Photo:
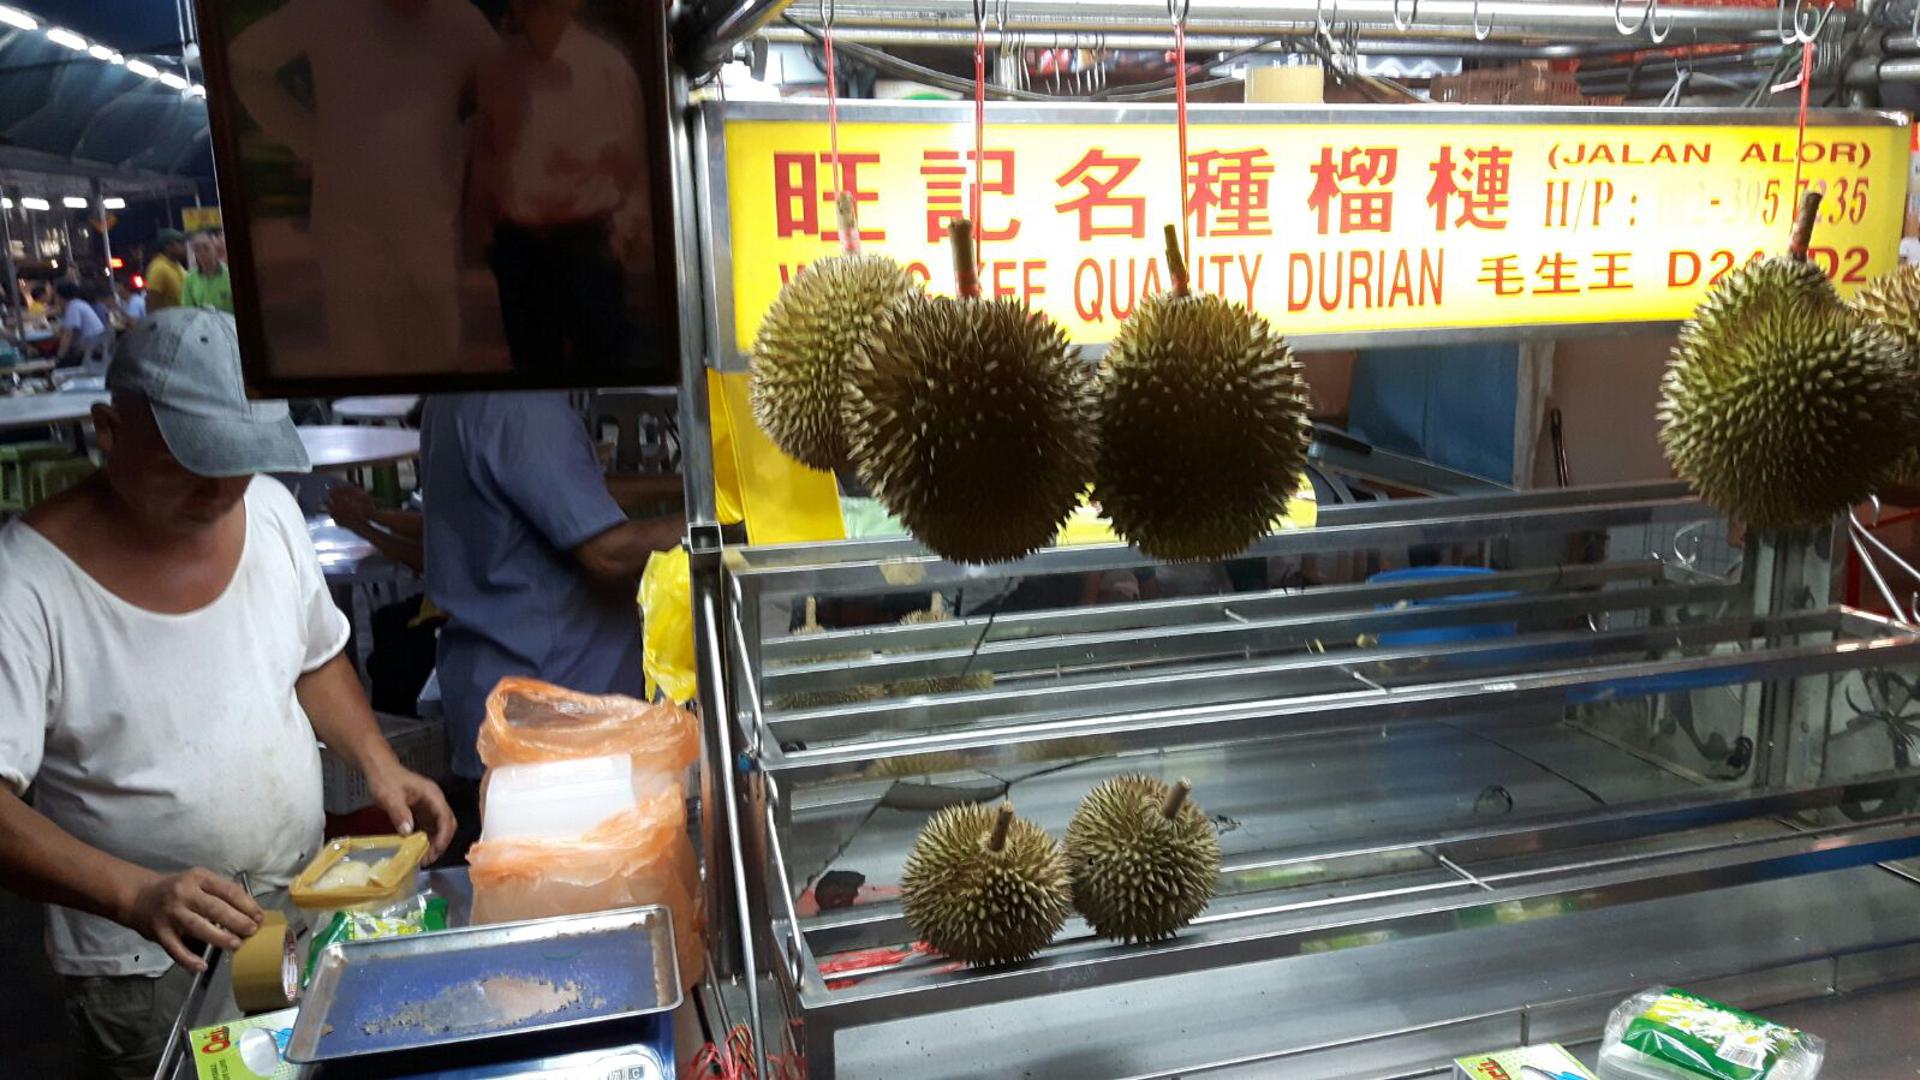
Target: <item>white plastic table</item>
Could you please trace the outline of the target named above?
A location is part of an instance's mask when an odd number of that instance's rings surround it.
[[[419,395],[383,395],[340,398],[331,405],[333,418],[337,421],[377,424],[387,423],[402,424],[419,402]]]
[[[327,426],[305,426],[297,429],[315,471],[339,471],[393,463],[418,457],[420,449],[420,436],[417,431],[386,427],[331,425]]]
[[[109,395],[103,392],[66,392],[62,391],[0,398],[0,430],[55,426],[79,423],[89,419],[93,405],[108,403]]]

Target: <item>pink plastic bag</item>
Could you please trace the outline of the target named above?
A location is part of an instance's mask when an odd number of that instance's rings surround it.
[[[467,854],[473,891],[472,923],[485,924],[591,912],[658,903],[672,912],[682,985],[695,983],[704,973],[704,922],[698,901],[699,875],[692,845],[687,833],[684,798],[677,784],[665,784],[638,796],[632,809],[614,815],[575,840],[538,840],[480,841]]]
[[[639,770],[677,773],[698,761],[700,750],[699,728],[693,714],[671,702],[652,705],[623,695],[588,696],[534,679],[510,676],[501,680],[489,696],[477,743],[478,754],[487,767],[623,754],[630,755]]]

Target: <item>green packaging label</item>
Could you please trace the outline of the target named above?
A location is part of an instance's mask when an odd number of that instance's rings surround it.
[[[200,1080],[295,1080],[302,1068],[285,1060],[284,1053],[297,1012],[294,1008],[278,1011],[192,1030],[189,1037],[196,1077]]]
[[[1759,1080],[1767,1075],[1799,1036],[1797,1031],[1704,997],[1672,989],[1658,997],[1642,1014],[1629,1022],[1622,1037],[1622,1043],[1650,1057],[1711,1080]]]

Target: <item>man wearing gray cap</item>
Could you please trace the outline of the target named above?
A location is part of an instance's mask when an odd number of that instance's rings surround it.
[[[322,798],[316,737],[364,772],[374,798],[401,832],[426,829],[436,854],[452,834],[453,818],[436,784],[402,767],[381,736],[356,676],[342,654],[349,626],[332,602],[295,500],[269,473],[305,473],[310,465],[284,403],[246,400],[233,319],[209,310],[174,309],[142,321],[129,335],[107,377],[112,403],[93,410],[104,467],[98,475],[0,529],[0,884],[49,904],[48,948],[91,1076],[150,1076],[200,959],[198,941],[231,950],[261,926],[262,907],[237,880],[242,872],[256,895],[285,888],[322,842]]]

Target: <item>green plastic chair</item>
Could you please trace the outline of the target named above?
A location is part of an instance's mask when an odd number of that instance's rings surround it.
[[[87,458],[71,457],[63,460],[35,462],[28,467],[26,507],[29,508],[84,481],[97,470],[97,466]]]
[[[29,505],[29,471],[34,464],[72,458],[72,449],[65,444],[53,442],[26,442],[14,444],[0,445],[0,513],[24,511]]]

